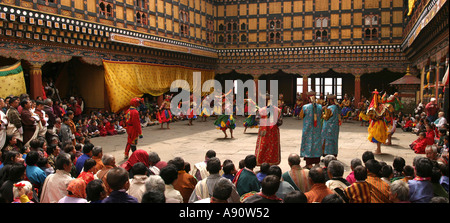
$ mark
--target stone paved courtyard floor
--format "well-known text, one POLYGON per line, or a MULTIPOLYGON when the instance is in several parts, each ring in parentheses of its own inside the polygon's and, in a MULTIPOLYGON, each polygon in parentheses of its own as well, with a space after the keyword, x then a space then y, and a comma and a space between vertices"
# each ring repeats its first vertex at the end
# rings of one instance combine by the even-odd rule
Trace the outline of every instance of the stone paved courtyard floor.
MULTIPOLYGON (((179 121, 170 124, 170 129, 160 129, 160 125, 156 125, 143 128, 143 138, 139 140, 138 149, 157 152, 162 160, 167 161, 175 157, 179 156, 192 165, 203 160, 207 150, 212 149, 216 151, 218 158, 222 161, 230 158, 238 169, 238 162, 249 154, 254 154, 258 129, 247 129, 247 133, 243 134, 244 128, 242 124, 245 118, 241 116, 236 118, 236 123, 237 127, 234 131, 234 139, 224 139, 224 134, 213 125, 215 117, 209 117, 205 123, 195 119, 192 126, 188 126, 188 121, 179 121)), ((368 150, 375 151, 376 144, 372 143, 367 140, 367 127, 360 126, 360 122, 351 120, 341 125, 339 139, 339 148, 338 159, 344 163, 345 167, 344 177, 351 171, 350 166, 350 161, 354 158, 361 158, 363 153, 368 150)), ((283 125, 280 127, 281 143, 281 162, 279 166, 284 172, 290 169, 287 160, 289 153, 295 153, 299 154, 300 149, 303 121, 289 117, 285 117, 283 125)), ((394 157, 399 156, 403 157, 406 161, 406 165, 412 165, 412 160, 417 155, 407 146, 418 137, 415 135, 398 129, 393 136, 391 146, 382 145, 381 149, 382 154, 376 155, 376 159, 380 161, 384 161, 391 165, 394 157)), ((121 135, 99 137, 91 139, 92 143, 97 146, 102 146, 104 154, 110 154, 114 155, 116 159, 116 163, 124 163, 123 154, 127 138, 126 134, 121 135)), ((302 158, 301 166, 306 165, 302 158)))

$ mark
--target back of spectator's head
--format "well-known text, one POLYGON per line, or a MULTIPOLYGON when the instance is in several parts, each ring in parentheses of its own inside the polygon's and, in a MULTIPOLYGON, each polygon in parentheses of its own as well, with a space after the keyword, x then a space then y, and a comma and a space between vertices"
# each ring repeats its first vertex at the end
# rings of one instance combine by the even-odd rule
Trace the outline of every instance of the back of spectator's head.
POLYGON ((406 165, 403 170, 404 175, 410 177, 414 177, 415 175, 414 171, 414 167, 410 166, 411 165, 406 165))
POLYGON ((105 165, 115 165, 115 157, 113 155, 109 154, 104 154, 106 155, 103 155, 102 159, 102 163, 105 165))
POLYGON ((178 171, 181 171, 185 169, 185 162, 183 158, 179 157, 174 157, 176 158, 172 159, 172 164, 176 166, 174 167, 176 167, 178 171))
POLYGON ((357 166, 354 170, 354 175, 356 180, 359 181, 363 181, 367 179, 367 170, 365 166, 359 165, 361 166, 357 166))
POLYGON ((166 203, 166 201, 165 197, 164 192, 157 190, 149 190, 144 193, 142 197, 141 203, 166 203))
POLYGON ((72 163, 71 159, 70 154, 66 153, 61 153, 56 157, 55 164, 55 169, 60 170, 64 170, 65 168, 63 167, 67 166, 72 165, 72 163))
POLYGON ((327 171, 333 176, 331 177, 342 177, 344 173, 344 167, 343 163, 337 160, 331 160, 329 164, 328 165, 327 171))
POLYGON ((295 165, 300 165, 301 160, 299 155, 295 153, 291 153, 288 158, 288 163, 290 166, 295 165))
POLYGON ((235 168, 235 167, 234 163, 227 163, 225 164, 224 164, 223 168, 224 174, 231 174, 231 173, 235 168))
POLYGON ((309 178, 311 178, 312 182, 315 183, 325 183, 326 180, 324 170, 319 166, 314 166, 310 169, 309 174, 309 178))
POLYGON ((395 197, 401 201, 408 201, 409 199, 409 185, 404 181, 400 180, 396 180, 390 184, 390 193, 397 196, 395 197))
POLYGON ((269 174, 268 173, 270 167, 270 164, 268 163, 262 163, 260 166, 260 172, 265 174, 269 174))
POLYGON ((361 159, 357 158, 353 158, 355 159, 352 159, 350 165, 352 169, 356 168, 356 166, 363 165, 361 159))
POLYGON ((329 163, 333 160, 336 160, 336 157, 333 155, 326 155, 323 160, 325 167, 329 168, 328 167, 329 163))
POLYGON ((38 161, 40 156, 38 152, 36 151, 31 151, 27 154, 26 159, 26 163, 28 166, 32 166, 36 165, 38 161))
POLYGON ((307 198, 302 191, 299 191, 295 190, 291 192, 287 194, 286 194, 283 200, 284 203, 307 203, 307 198))
POLYGON ((13 164, 12 164, 9 170, 9 174, 8 179, 12 181, 17 181, 21 180, 24 175, 26 170, 26 166, 24 164, 20 163, 15 163, 13 164))
POLYGON ((115 167, 111 169, 110 169, 107 174, 107 182, 110 188, 115 191, 122 189, 128 189, 129 185, 129 174, 127 170, 121 167, 115 167))
POLYGON ((415 172, 417 176, 422 177, 431 177, 432 175, 432 171, 433 165, 430 159, 426 158, 422 158, 418 160, 417 161, 415 164, 415 172))
POLYGON ((261 190, 264 195, 270 196, 275 194, 278 190, 280 182, 280 178, 274 175, 269 175, 265 177, 261 183, 261 190))
POLYGON ((220 160, 216 157, 211 157, 207 162, 206 170, 211 174, 218 174, 221 169, 221 164, 220 160))
POLYGON ((282 175, 282 171, 280 167, 277 165, 273 165, 271 166, 270 166, 268 171, 267 174, 268 175, 274 175, 281 179, 282 175))
POLYGON ((91 143, 86 143, 85 145, 84 143, 83 150, 82 148, 84 154, 88 154, 88 153, 92 152, 92 150, 94 147, 95 146, 91 143))
POLYGON ((383 167, 382 165, 381 172, 381 177, 383 177, 390 178, 390 177, 393 173, 393 169, 391 165, 384 165, 383 167))
POLYGON ((106 197, 106 193, 104 185, 101 179, 96 179, 89 182, 86 187, 87 200, 92 202, 93 201, 98 201, 106 197))
POLYGON ((404 167, 406 164, 405 159, 401 157, 395 157, 393 161, 393 169, 398 172, 402 172, 404 167))
POLYGON ((374 174, 378 176, 379 178, 382 166, 381 165, 377 160, 373 159, 366 161, 365 164, 366 167, 369 172, 374 174))
POLYGON ((148 169, 145 165, 145 164, 141 162, 137 162, 139 163, 135 163, 131 168, 130 171, 134 176, 137 175, 147 175, 148 173, 148 169))
POLYGON ((326 195, 322 200, 321 203, 344 203, 344 202, 340 196, 335 193, 334 193, 326 195))
POLYGON ((99 155, 103 153, 102 147, 100 146, 94 146, 92 150, 92 156, 98 157, 99 155))
POLYGON ((216 157, 216 152, 213 150, 208 150, 205 155, 205 157, 211 159, 209 158, 216 157))
POLYGON ((232 190, 232 185, 231 183, 228 179, 222 178, 215 184, 212 197, 213 202, 218 202, 216 201, 222 202, 220 201, 225 201, 231 196, 232 190))
POLYGON ((374 152, 369 151, 365 151, 362 156, 362 160, 364 164, 365 164, 368 160, 375 159, 375 157, 373 153, 374 152))
POLYGON ((145 181, 145 185, 146 191, 155 190, 161 191, 164 195, 165 187, 165 183, 161 176, 157 175, 150 175, 145 181))
POLYGON ((245 157, 244 164, 245 162, 245 167, 250 168, 248 169, 253 169, 257 164, 256 157, 255 155, 248 155, 245 157))
POLYGON ((168 185, 173 183, 178 177, 178 172, 175 166, 171 164, 168 165, 160 170, 160 174, 159 174, 164 181, 165 184, 168 185))
POLYGON ((158 154, 157 153, 152 151, 152 152, 147 153, 149 154, 149 162, 153 165, 159 162, 160 160, 160 158, 158 154))
POLYGON ((96 165, 96 161, 93 159, 90 158, 86 160, 83 166, 84 171, 86 172, 90 170, 96 165))

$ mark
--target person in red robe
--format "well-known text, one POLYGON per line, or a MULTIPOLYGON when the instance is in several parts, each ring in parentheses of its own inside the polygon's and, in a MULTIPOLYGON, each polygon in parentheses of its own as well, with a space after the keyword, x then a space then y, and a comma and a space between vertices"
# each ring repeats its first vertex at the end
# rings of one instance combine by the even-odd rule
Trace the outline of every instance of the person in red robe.
POLYGON ((115 130, 114 124, 110 122, 113 122, 110 120, 104 119, 105 127, 106 130, 108 135, 115 135, 117 134, 117 130, 115 130))
POLYGON ((426 134, 425 132, 421 132, 416 140, 410 144, 410 147, 415 153, 420 154, 425 154, 425 149, 427 145, 427 141, 426 134))
POLYGON ((279 129, 279 125, 281 125, 281 114, 282 110, 279 108, 270 104, 269 106, 261 108, 259 111, 260 117, 260 125, 256 144, 255 155, 257 159, 257 164, 258 166, 264 163, 268 163, 271 165, 278 165, 281 160, 280 135, 279 129))
POLYGON ((126 115, 126 123, 125 127, 128 135, 124 156, 125 159, 128 159, 128 156, 131 148, 132 152, 136 151, 136 146, 138 142, 138 138, 142 138, 142 132, 140 120, 139 115, 137 108, 143 101, 143 99, 141 98, 133 98, 130 102, 130 108, 127 110, 126 115))
POLYGON ((105 136, 107 135, 107 131, 104 124, 103 125, 103 121, 100 121, 99 126, 98 124, 98 129, 100 133, 100 136, 105 136))

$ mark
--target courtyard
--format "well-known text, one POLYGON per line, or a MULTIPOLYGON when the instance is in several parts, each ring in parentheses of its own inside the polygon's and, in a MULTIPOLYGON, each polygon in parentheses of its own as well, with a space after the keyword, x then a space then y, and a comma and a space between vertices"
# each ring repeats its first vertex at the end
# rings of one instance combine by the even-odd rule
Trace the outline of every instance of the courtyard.
MULTIPOLYGON (((249 154, 254 154, 257 137, 258 129, 248 129, 244 135, 243 117, 239 115, 236 119, 236 126, 233 139, 229 138, 224 139, 224 134, 213 125, 215 117, 209 117, 207 121, 194 120, 192 126, 188 126, 188 121, 179 121, 170 124, 170 129, 166 129, 166 124, 162 130, 159 125, 150 126, 142 128, 143 138, 139 140, 137 148, 148 152, 153 151, 159 154, 161 160, 166 161, 178 156, 190 163, 192 168, 195 163, 203 161, 207 150, 212 149, 216 151, 217 156, 222 162, 226 159, 232 160, 237 168, 239 161, 249 154)), ((341 124, 339 138, 339 151, 337 159, 343 162, 345 166, 344 178, 350 171, 350 161, 354 158, 360 158, 365 151, 375 151, 376 145, 367 140, 367 126, 361 126, 359 121, 349 121, 341 124)), ((289 170, 287 159, 290 153, 299 153, 302 133, 303 121, 290 117, 284 117, 283 124, 280 128, 281 146, 281 161, 279 165, 283 172, 289 170)), ((397 128, 392 140, 392 146, 382 145, 382 154, 375 156, 378 161, 384 161, 390 165, 396 156, 403 157, 410 166, 415 156, 425 156, 416 154, 407 146, 418 137, 416 135, 397 128)), ((127 134, 99 137, 91 139, 92 144, 103 147, 104 154, 111 154, 115 156, 117 165, 124 162, 123 154, 127 139, 127 134)), ((302 158, 301 166, 306 165, 302 158)), ((255 171, 259 170, 258 166, 255 171)))

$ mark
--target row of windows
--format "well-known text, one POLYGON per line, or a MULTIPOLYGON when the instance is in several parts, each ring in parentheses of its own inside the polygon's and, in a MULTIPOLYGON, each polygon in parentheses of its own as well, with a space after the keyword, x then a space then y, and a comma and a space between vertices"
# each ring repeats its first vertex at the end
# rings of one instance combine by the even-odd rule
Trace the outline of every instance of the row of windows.
MULTIPOLYGON (((314 40, 319 41, 327 41, 329 38, 330 33, 326 30, 319 30, 315 32, 314 40)), ((378 36, 378 32, 377 28, 366 28, 365 31, 364 38, 368 40, 373 40, 377 38, 378 36)), ((224 37, 223 35, 219 35, 218 40, 219 43, 228 42, 237 42, 238 36, 237 34, 229 34, 224 37)), ((273 43, 280 42, 281 40, 281 32, 270 32, 269 35, 269 42, 273 43)), ((243 33, 240 38, 241 43, 242 42, 247 41, 247 36, 243 33)))
MULTIPOLYGON (((228 22, 224 24, 219 24, 219 28, 218 26, 219 31, 235 31, 239 30, 238 27, 238 23, 236 22, 228 22)), ((367 15, 364 20, 365 22, 364 21, 365 26, 373 26, 378 25, 378 19, 379 17, 375 15, 367 15)), ((328 27, 329 23, 329 18, 323 17, 315 19, 315 27, 318 28, 324 28, 328 27)), ((280 29, 282 25, 282 24, 281 20, 277 19, 273 19, 275 20, 269 20, 269 29, 280 29)), ((245 22, 240 25, 240 30, 246 30, 247 26, 245 22)))

